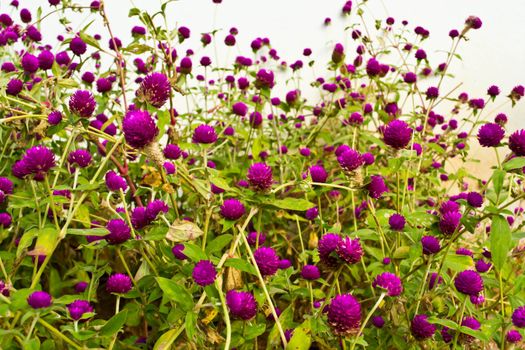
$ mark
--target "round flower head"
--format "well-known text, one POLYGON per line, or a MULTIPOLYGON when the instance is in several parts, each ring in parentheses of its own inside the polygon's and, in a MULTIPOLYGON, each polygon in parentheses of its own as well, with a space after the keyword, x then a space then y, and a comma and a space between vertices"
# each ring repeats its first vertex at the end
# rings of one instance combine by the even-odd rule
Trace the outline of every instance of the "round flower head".
POLYGON ((124 294, 128 292, 132 289, 132 283, 131 279, 127 275, 120 273, 115 273, 109 277, 106 283, 106 289, 109 293, 113 293, 124 294))
POLYGON ((478 29, 481 28, 482 24, 482 20, 479 17, 475 16, 469 16, 465 21, 465 25, 470 28, 474 29, 478 29))
POLYGON ((248 110, 248 106, 242 102, 238 102, 234 104, 233 103, 232 110, 233 114, 244 117, 247 114, 248 110))
POLYGON ((372 323, 375 327, 380 329, 384 326, 385 322, 383 318, 384 317, 379 316, 376 316, 372 317, 372 323))
POLYGON ((483 281, 480 275, 476 271, 470 270, 466 270, 461 272, 455 277, 454 284, 457 290, 462 293, 467 295, 471 295, 478 296, 483 289, 483 281))
POLYGON ((442 203, 439 210, 441 214, 444 214, 448 212, 458 212, 460 208, 458 203, 457 203, 453 201, 449 200, 442 203))
POLYGON ((362 166, 364 162, 362 157, 358 151, 348 148, 339 155, 337 159, 341 167, 346 171, 353 171, 362 166))
POLYGON ((154 221, 160 212, 167 213, 169 209, 169 208, 165 202, 161 200, 155 200, 147 204, 146 210, 145 215, 146 213, 146 218, 150 221, 154 221))
POLYGON ((183 244, 177 244, 172 248, 172 252, 174 256, 174 257, 180 260, 184 260, 188 258, 187 257, 183 252, 183 251, 185 247, 183 244))
POLYGON ((374 175, 370 177, 370 182, 366 187, 368 191, 369 196, 375 199, 377 199, 381 197, 383 193, 388 192, 388 189, 386 185, 382 176, 378 175, 374 175))
POLYGON ((203 287, 214 283, 217 274, 216 270, 214 266, 210 261, 206 260, 202 260, 196 263, 192 273, 192 277, 197 284, 203 287))
POLYGON ((420 314, 415 316, 411 323, 411 332, 414 337, 419 340, 423 340, 432 337, 437 329, 435 325, 428 322, 428 316, 424 314, 420 314))
POLYGON ((126 191, 128 186, 126 180, 117 174, 113 171, 109 171, 105 176, 105 182, 107 187, 109 191, 113 191, 117 192, 121 190, 124 192, 126 191))
POLYGON ((84 118, 90 117, 93 113, 96 107, 96 103, 94 98, 90 91, 83 90, 78 90, 70 97, 69 104, 69 108, 72 113, 84 118))
POLYGON ((434 254, 440 251, 441 248, 439 240, 436 237, 432 236, 424 236, 421 238, 421 242, 423 247, 423 254, 428 255, 434 254))
POLYGON ((259 247, 254 253, 254 257, 258 267, 260 271, 263 276, 270 276, 275 274, 279 268, 279 258, 276 253, 274 249, 270 247, 259 247))
POLYGON ((71 165, 75 165, 81 168, 85 168, 86 167, 91 163, 92 157, 90 153, 86 150, 80 149, 78 150, 72 151, 68 156, 68 161, 71 165))
POLYGON ((48 116, 47 120, 50 125, 58 125, 62 120, 62 113, 58 111, 52 111, 48 116))
POLYGON ((223 204, 220 209, 220 212, 223 217, 229 220, 236 220, 243 216, 245 213, 245 207, 239 200, 231 198, 233 199, 228 199, 224 200, 223 204))
POLYGON ((163 153, 166 158, 174 160, 178 159, 182 155, 182 151, 178 145, 172 144, 168 144, 165 148, 163 152, 163 153))
POLYGON ((87 48, 87 46, 85 42, 79 37, 74 37, 70 42, 69 47, 74 54, 78 56, 80 56, 86 52, 87 48))
POLYGON ((126 242, 131 236, 131 231, 129 227, 124 220, 120 219, 113 219, 108 221, 106 227, 109 232, 109 234, 104 237, 109 244, 118 244, 126 242))
POLYGON ((395 119, 390 122, 383 130, 383 139, 386 144, 396 149, 401 149, 406 147, 410 142, 412 134, 412 130, 407 123, 399 119, 395 119))
POLYGON ((327 233, 319 240, 317 249, 318 249, 320 260, 322 263, 330 267, 335 267, 338 263, 338 258, 332 255, 336 250, 338 245, 342 238, 338 235, 333 233, 327 233))
POLYGON ((23 90, 24 84, 21 80, 17 79, 10 79, 6 87, 6 93, 9 95, 16 96, 23 90))
POLYGON ((337 255, 343 260, 350 264, 354 264, 359 262, 364 253, 362 247, 360 243, 359 238, 351 239, 350 237, 346 237, 341 239, 338 243, 336 250, 337 255))
POLYGON ((405 228, 406 221, 403 215, 395 213, 389 217, 389 225, 392 230, 397 231, 401 231, 405 228))
POLYGON ((253 163, 248 170, 247 178, 249 183, 251 187, 258 191, 266 191, 270 189, 273 182, 272 171, 271 167, 263 163, 253 163))
POLYGON ((8 213, 0 213, 0 227, 7 228, 11 225, 12 221, 11 215, 8 213))
POLYGON ((521 328, 525 328, 525 306, 521 306, 514 310, 514 311, 512 315, 512 322, 515 327, 521 328))
POLYGON ((214 128, 213 127, 208 125, 202 124, 197 127, 194 131, 192 138, 193 142, 196 143, 205 144, 209 144, 213 143, 217 141, 217 135, 214 128))
POLYGON ((13 182, 9 179, 5 177, 0 177, 0 191, 2 191, 5 195, 12 194, 13 192, 13 182))
POLYGON ((255 232, 257 231, 253 231, 249 233, 247 237, 247 240, 250 245, 255 246, 256 244, 261 245, 263 245, 266 239, 266 235, 263 233, 255 232))
POLYGON ((89 302, 85 300, 75 300, 75 301, 67 305, 70 317, 74 320, 78 320, 82 318, 83 314, 93 312, 93 308, 89 302))
POLYGON ((51 306, 52 300, 52 298, 50 294, 44 291, 35 291, 29 295, 27 299, 27 303, 34 309, 46 308, 47 307, 51 306))
POLYGON ((442 216, 439 222, 439 228, 441 232, 445 235, 452 235, 458 228, 460 224, 460 221, 462 217, 461 213, 457 212, 449 211, 450 212, 445 212, 442 216))
POLYGON ((256 315, 257 311, 257 303, 253 295, 249 292, 231 290, 226 293, 226 303, 231 313, 235 318, 239 318, 243 320, 247 320, 251 319, 256 315))
POLYGON ((136 93, 137 97, 141 100, 146 102, 157 108, 161 107, 165 104, 168 99, 170 95, 171 86, 169 81, 167 77, 162 73, 155 72, 150 74, 145 77, 136 93))
POLYGON ((392 273, 388 272, 383 272, 376 277, 373 283, 373 287, 379 287, 386 290, 389 296, 397 296, 401 294, 403 290, 403 286, 399 277, 392 273))
POLYGON ((522 340, 522 335, 516 330, 509 330, 506 335, 506 339, 509 343, 513 344, 518 343, 522 340))
POLYGON ((318 217, 319 213, 319 209, 317 207, 314 207, 307 209, 305 213, 305 218, 309 220, 314 220, 318 217))
POLYGON ((476 192, 469 192, 467 195, 467 201, 469 205, 475 208, 480 208, 483 204, 483 197, 480 193, 476 192))
POLYGON ((516 156, 525 156, 525 129, 520 129, 522 130, 515 131, 509 138, 509 147, 511 151, 513 151, 516 156))
POLYGON ((153 142, 159 131, 154 120, 147 111, 135 110, 131 110, 126 113, 122 123, 122 127, 126 142, 131 146, 135 148, 142 148, 153 142))
POLYGON ((257 72, 256 77, 255 86, 258 88, 272 88, 275 84, 274 79, 274 75, 273 71, 265 69, 261 69, 257 72))
POLYGON ((327 320, 334 333, 338 335, 346 335, 357 329, 359 329, 361 320, 361 308, 357 299, 350 294, 343 294, 341 295, 336 295, 327 307, 327 320))
POLYGON ((55 157, 51 150, 44 146, 35 146, 28 149, 25 154, 22 160, 25 166, 25 168, 28 174, 33 174, 36 180, 41 180, 48 171, 55 166, 55 157))
POLYGON ((21 62, 22 67, 26 73, 33 73, 37 71, 39 67, 39 62, 37 57, 31 54, 27 53, 22 57, 21 62))
POLYGON ((486 147, 495 147, 499 145, 501 141, 504 137, 505 133, 504 129, 498 124, 494 123, 487 123, 482 126, 479 130, 477 136, 479 142, 481 146, 486 147))
POLYGON ((88 283, 84 281, 80 281, 74 285, 74 289, 76 293, 82 293, 86 290, 89 285, 88 283))
POLYGON ((313 165, 308 170, 313 182, 324 183, 325 183, 328 176, 328 174, 324 168, 323 166, 317 165, 313 165))
POLYGON ((301 273, 301 275, 304 279, 309 280, 315 280, 319 278, 320 278, 320 272, 317 266, 313 265, 306 265, 302 268, 301 273))

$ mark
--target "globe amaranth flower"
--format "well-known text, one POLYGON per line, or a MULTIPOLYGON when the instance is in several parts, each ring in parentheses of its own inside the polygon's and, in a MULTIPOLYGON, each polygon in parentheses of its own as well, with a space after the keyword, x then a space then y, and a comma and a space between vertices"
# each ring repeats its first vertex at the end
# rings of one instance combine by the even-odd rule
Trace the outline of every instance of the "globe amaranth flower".
POLYGON ((231 314, 236 318, 244 320, 250 320, 256 315, 257 311, 257 303, 252 293, 241 291, 231 290, 226 293, 226 303, 229 309, 231 314))
POLYGON ((220 212, 223 217, 229 220, 236 220, 243 216, 245 213, 245 209, 244 205, 238 200, 233 198, 232 199, 228 199, 224 200, 223 204, 220 209, 220 212))
POLYGON ((80 56, 86 52, 87 50, 87 44, 79 37, 75 37, 70 41, 69 46, 70 49, 75 55, 80 56))
POLYGON ((131 222, 134 228, 137 230, 141 229, 145 227, 150 224, 151 221, 147 218, 146 213, 146 208, 144 207, 138 207, 134 208, 131 214, 131 222))
POLYGON ((337 158, 340 165, 345 171, 353 171, 362 166, 364 162, 362 157, 358 151, 348 148, 341 153, 337 158))
POLYGON ((439 240, 436 237, 432 236, 422 236, 421 241, 423 249, 423 254, 428 255, 435 254, 440 251, 441 248, 439 240))
POLYGON ((275 84, 274 79, 274 75, 273 71, 265 69, 261 69, 257 72, 256 76, 255 85, 258 88, 272 88, 275 84))
POLYGON ((168 99, 170 95, 171 87, 170 83, 167 77, 163 73, 155 72, 150 74, 145 77, 136 93, 137 97, 141 100, 146 102, 157 108, 161 107, 165 104, 168 99))
POLYGON ((52 298, 50 294, 44 291, 35 291, 29 295, 27 299, 27 303, 34 309, 46 308, 47 307, 51 306, 52 300, 52 298))
POLYGON ((494 147, 498 146, 505 135, 505 131, 499 124, 495 123, 487 123, 480 127, 477 136, 479 142, 481 146, 486 147, 494 147))
MULTIPOLYGON (((469 328, 473 330, 478 330, 481 328, 481 324, 476 318, 469 316, 467 316, 462 320, 461 325, 462 326, 469 328)), ((468 343, 473 341, 474 337, 470 335, 465 334, 461 334, 464 341, 468 343)))
POLYGON ((187 256, 183 253, 185 246, 182 244, 176 244, 172 249, 172 253, 176 259, 183 260, 187 259, 187 256))
POLYGON ((420 314, 415 316, 411 322, 411 332, 414 337, 419 340, 423 340, 432 337, 437 329, 435 325, 428 322, 428 316, 425 314, 420 314))
POLYGON ((406 147, 410 142, 413 130, 409 127, 407 123, 399 119, 395 119, 388 123, 383 130, 383 139, 386 144, 396 149, 401 149, 406 147))
POLYGON ((97 91, 100 93, 104 93, 110 91, 112 87, 112 81, 108 78, 100 77, 102 78, 97 79, 96 84, 97 91))
POLYGON ((169 159, 175 160, 179 158, 182 154, 182 151, 178 145, 172 144, 168 144, 163 151, 164 156, 169 159))
POLYGON ((62 114, 60 111, 53 111, 48 115, 47 120, 50 125, 58 125, 62 120, 63 119, 62 114))
POLYGON ((51 168, 52 168, 56 165, 55 160, 55 156, 52 151, 48 148, 44 146, 35 146, 28 149, 25 153, 22 159, 27 174, 33 174, 35 180, 43 180, 43 178, 51 168))
POLYGON ((120 273, 115 273, 109 277, 106 283, 106 289, 109 293, 113 293, 124 294, 128 292, 132 289, 132 282, 131 278, 127 275, 120 273))
POLYGON ((462 293, 468 295, 472 295, 476 296, 480 294, 483 289, 483 280, 477 271, 469 270, 465 270, 456 275, 454 280, 454 284, 457 290, 462 293))
POLYGON ((350 264, 354 264, 359 262, 364 253, 359 238, 352 239, 348 237, 343 238, 339 241, 337 245, 336 252, 339 257, 346 262, 350 264))
POLYGON ((9 179, 5 177, 0 177, 0 191, 2 191, 5 195, 12 194, 13 192, 13 182, 9 179))
POLYGON ((84 281, 80 281, 74 285, 74 289, 76 293, 82 293, 86 290, 89 285, 88 283, 84 281))
POLYGON ((22 57, 21 62, 22 67, 26 73, 33 73, 37 71, 39 67, 39 62, 37 57, 31 54, 27 53, 22 57))
POLYGON ((512 322, 515 327, 520 328, 525 328, 525 306, 521 306, 514 310, 514 311, 512 315, 512 322))
POLYGON ((194 281, 199 285, 203 287, 214 283, 217 273, 215 268, 211 261, 205 260, 201 260, 195 264, 192 274, 194 281))
POLYGON ((259 247, 253 254, 258 267, 260 271, 263 276, 270 276, 275 274, 279 268, 279 258, 276 253, 274 249, 270 247, 259 247))
POLYGON ((469 192, 467 195, 467 201, 469 205, 475 208, 480 208, 483 204, 483 197, 480 193, 476 192, 469 192))
POLYGON ((237 103, 233 104, 232 109, 233 114, 243 117, 246 115, 248 111, 248 107, 245 103, 241 102, 235 102, 237 103))
POLYGON ((404 229, 406 222, 405 218, 403 215, 395 213, 389 217, 389 225, 392 230, 397 231, 401 231, 404 229))
POLYGON ((168 175, 171 175, 176 173, 176 169, 175 165, 171 162, 166 161, 166 162, 163 163, 163 166, 165 170, 168 175))
POLYGON ((461 213, 452 211, 448 211, 450 212, 445 212, 440 219, 439 224, 439 228, 441 232, 445 235, 451 235, 457 230, 460 225, 460 221, 462 217, 461 213))
POLYGON ((69 104, 69 108, 72 113, 84 118, 90 117, 93 113, 96 107, 96 103, 94 98, 90 91, 83 90, 78 90, 70 97, 69 104))
POLYGON ((43 50, 38 56, 39 68, 43 70, 46 70, 51 69, 54 62, 54 56, 52 52, 48 50, 43 50))
POLYGON ((292 266, 290 260, 286 259, 282 259, 280 260, 279 261, 279 269, 284 270, 292 266))
POLYGON ((75 300, 75 301, 67 305, 68 311, 71 318, 76 321, 77 320, 81 319, 84 314, 87 313, 92 313, 94 310, 90 303, 86 300, 75 300))
POLYGON ((109 171, 105 176, 105 182, 107 187, 109 191, 112 191, 117 192, 121 190, 124 192, 127 190, 128 186, 126 180, 122 177, 117 174, 113 171, 109 171))
POLYGON ((317 248, 319 253, 320 261, 329 267, 334 267, 338 265, 338 260, 334 253, 335 253, 339 243, 341 241, 341 237, 337 234, 332 233, 328 233, 321 237, 321 238, 318 242, 318 246, 317 248))
POLYGON ((304 279, 309 280, 315 280, 319 278, 320 278, 320 272, 318 267, 314 265, 304 265, 301 271, 301 275, 304 279))
POLYGON ((440 284, 443 282, 443 278, 436 273, 437 272, 432 272, 429 277, 429 289, 432 290, 436 284, 440 284))
POLYGON ((10 79, 6 87, 6 94, 14 96, 16 96, 23 90, 24 84, 21 80, 17 79, 10 79))
POLYGON ((384 326, 385 322, 385 321, 382 316, 373 316, 371 320, 373 325, 377 328, 381 329, 384 326))
POLYGON ((465 21, 465 25, 470 28, 474 29, 478 29, 481 28, 482 24, 482 20, 479 17, 475 16, 469 16, 465 21))
POLYGON ((335 296, 327 307, 327 320, 334 333, 338 335, 346 335, 358 329, 359 329, 361 321, 361 307, 357 299, 352 294, 343 294, 335 296))
POLYGON ((110 219, 107 224, 106 227, 109 232, 109 234, 104 237, 109 244, 118 244, 126 242, 131 236, 131 232, 130 228, 124 220, 120 219, 110 219))
POLYGON ((135 110, 131 110, 126 113, 122 123, 122 127, 126 142, 131 146, 138 149, 143 148, 152 143, 158 134, 159 131, 154 120, 147 111, 135 110))
POLYGON ((248 170, 247 177, 249 183, 251 187, 258 191, 266 191, 270 189, 272 185, 273 181, 272 172, 272 168, 264 163, 253 163, 248 170))
POLYGON ((369 196, 375 199, 381 198, 380 197, 384 194, 382 193, 388 192, 388 188, 385 183, 383 177, 380 175, 374 175, 370 177, 370 183, 365 187, 368 191, 369 196))
POLYGON ((201 124, 195 129, 192 137, 192 141, 195 143, 205 144, 209 144, 213 143, 217 141, 217 135, 214 128, 211 126, 205 124, 201 124))
POLYGON ((506 339, 509 343, 513 344, 518 343, 522 340, 522 335, 516 330, 509 330, 506 335, 506 339))
POLYGON ((514 152, 515 156, 525 156, 525 129, 521 129, 514 132, 509 138, 509 149, 514 152))
POLYGON ((70 165, 75 165, 81 168, 85 168, 86 167, 90 164, 92 160, 92 156, 91 155, 87 150, 79 149, 78 150, 72 151, 68 156, 68 163, 70 163, 70 165))
POLYGON ((248 234, 247 239, 248 243, 253 246, 258 245, 263 245, 266 239, 266 235, 265 234, 261 232, 261 233, 254 231, 253 231, 248 234))
POLYGON ((161 200, 155 200, 147 204, 145 215, 146 213, 146 218, 150 221, 154 221, 160 212, 167 213, 169 209, 169 208, 165 202, 161 200))
POLYGON ((389 296, 397 296, 401 294, 403 290, 403 287, 400 278, 394 274, 389 272, 383 272, 376 277, 372 284, 374 288, 378 287, 386 290, 389 296))
POLYGON ((324 183, 326 182, 328 175, 328 174, 322 165, 314 165, 308 168, 308 170, 310 175, 313 182, 324 183))
POLYGON ((318 217, 319 213, 319 209, 317 207, 314 207, 307 209, 305 213, 305 218, 309 220, 314 220, 318 217))

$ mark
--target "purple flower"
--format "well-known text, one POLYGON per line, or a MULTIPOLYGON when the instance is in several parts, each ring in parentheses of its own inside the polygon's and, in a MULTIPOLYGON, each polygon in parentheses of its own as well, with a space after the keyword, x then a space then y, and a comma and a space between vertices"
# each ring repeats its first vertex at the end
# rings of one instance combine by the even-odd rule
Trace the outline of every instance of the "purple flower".
POLYGON ((522 335, 516 330, 509 330, 506 335, 506 339, 509 343, 514 344, 520 342, 522 339, 522 335))
POLYGON ((183 252, 183 251, 185 247, 183 244, 177 244, 172 248, 172 252, 174 256, 174 257, 180 260, 184 260, 188 258, 187 257, 183 252))
POLYGON ((319 211, 317 207, 313 207, 306 210, 305 214, 305 218, 309 220, 315 220, 318 216, 319 215, 319 211))
POLYGON ((22 161, 28 174, 33 174, 36 181, 37 180, 42 180, 48 171, 55 166, 55 156, 50 149, 44 146, 35 146, 28 149, 24 155, 22 161))
POLYGON ((120 273, 115 273, 109 277, 106 283, 106 289, 109 293, 113 293, 124 294, 128 292, 132 289, 132 281, 130 277, 124 274, 120 273))
POLYGON ((233 114, 244 117, 247 113, 248 112, 248 108, 247 105, 242 102, 235 102, 237 103, 233 104, 232 109, 233 114))
POLYGON ((257 72, 256 77, 255 86, 258 88, 272 88, 275 84, 274 79, 274 75, 273 71, 265 69, 261 69, 257 72))
POLYGON ((51 69, 54 62, 54 56, 52 52, 48 50, 44 50, 38 55, 39 67, 40 69, 45 70, 51 69))
POLYGON ((454 202, 456 201, 449 200, 442 203, 439 210, 441 214, 444 214, 448 212, 458 212, 460 208, 458 203, 454 202))
POLYGON ((454 284, 457 290, 462 293, 467 295, 471 295, 478 296, 483 289, 483 281, 480 275, 476 271, 470 270, 464 270, 455 277, 454 284))
POLYGON ((113 219, 108 221, 106 227, 109 232, 109 234, 104 237, 109 244, 118 244, 126 242, 131 236, 131 231, 129 227, 124 220, 120 219, 113 219))
POLYGON ((374 175, 370 177, 370 183, 365 187, 368 191, 369 196, 375 199, 377 199, 381 197, 383 193, 388 192, 388 189, 386 185, 382 176, 380 175, 374 175))
POLYGON ((8 95, 17 96, 23 89, 24 84, 21 80, 17 79, 10 79, 6 87, 6 92, 8 95))
POLYGON ((290 260, 286 259, 282 259, 280 260, 279 261, 279 269, 284 270, 292 266, 290 260))
POLYGON ((386 144, 396 149, 401 149, 406 147, 410 142, 412 134, 412 130, 407 123, 399 119, 395 119, 390 122, 386 126, 383 131, 383 139, 386 144))
POLYGON ((346 171, 353 171, 362 166, 364 161, 359 152, 350 148, 348 148, 348 149, 341 153, 337 158, 338 161, 341 167, 346 171))
POLYGON ((492 265, 491 263, 487 262, 486 262, 482 259, 480 259, 476 261, 475 266, 477 272, 482 273, 487 272, 490 268, 492 265))
POLYGON ((224 200, 223 204, 220 209, 220 212, 223 217, 229 220, 236 220, 243 216, 245 213, 245 208, 243 204, 238 200, 233 198, 229 199, 224 200))
POLYGON ((112 81, 107 78, 102 77, 98 79, 97 79, 96 83, 97 91, 100 93, 102 93, 110 91, 112 87, 112 81))
POLYGON ((322 165, 312 165, 308 170, 313 182, 324 183, 325 183, 328 176, 328 174, 322 165))
POLYGON ((437 87, 429 87, 426 91, 426 98, 429 99, 436 99, 438 96, 439 98, 439 91, 437 87))
POLYGON ((377 276, 373 282, 373 287, 379 287, 383 289, 387 290, 389 296, 397 296, 401 294, 403 290, 403 286, 399 277, 392 273, 388 272, 383 272, 377 276))
POLYGON ((169 159, 175 160, 181 157, 182 151, 178 145, 172 144, 167 144, 163 152, 164 156, 169 159))
POLYGON ((68 161, 71 165, 76 164, 78 167, 83 168, 87 167, 91 162, 92 158, 91 154, 86 150, 80 149, 73 151, 68 155, 68 161))
POLYGON ((505 133, 504 129, 498 124, 494 123, 486 123, 479 129, 477 137, 479 142, 481 146, 486 147, 495 147, 499 145, 501 141, 504 137, 505 133))
POLYGON ((481 28, 482 24, 482 20, 479 17, 475 16, 469 16, 465 21, 465 25, 470 28, 474 29, 478 29, 481 28))
POLYGON ((514 311, 512 315, 512 322, 515 327, 521 328, 525 328, 525 306, 521 306, 514 310, 514 311))
POLYGON ((439 222, 439 228, 441 232, 445 235, 451 235, 457 230, 460 225, 460 221, 462 217, 461 213, 452 211, 448 211, 443 214, 439 222))
POLYGON ((161 107, 165 104, 168 99, 170 95, 171 87, 170 83, 167 77, 162 73, 155 72, 150 74, 145 77, 136 93, 137 97, 142 100, 148 103, 157 108, 161 107))
POLYGON ((483 204, 483 197, 480 193, 476 192, 469 192, 467 195, 467 201, 469 205, 475 208, 480 208, 483 204))
POLYGON ((70 97, 69 104, 69 108, 71 112, 81 117, 86 118, 90 117, 93 113, 96 107, 96 103, 94 98, 90 91, 83 90, 78 90, 70 97))
POLYGON ((514 132, 509 138, 509 147, 511 151, 513 151, 516 156, 525 156, 525 129, 521 129, 514 132))
POLYGON ((253 231, 249 233, 247 237, 247 240, 250 245, 255 246, 258 242, 258 245, 263 245, 265 241, 266 237, 266 234, 253 231))
POLYGON ((126 180, 122 177, 117 174, 113 171, 109 171, 105 176, 105 182, 108 189, 110 191, 119 192, 117 191, 122 190, 124 192, 127 190, 128 186, 126 180))
POLYGON ((80 56, 86 52, 87 48, 87 46, 85 42, 79 37, 75 37, 70 41, 69 46, 70 49, 75 55, 80 56))
POLYGON ((122 127, 126 142, 131 146, 135 148, 142 148, 153 142, 159 131, 154 120, 147 111, 135 110, 131 110, 126 113, 122 123, 122 127))
POLYGON ((202 260, 196 263, 192 273, 192 277, 197 284, 203 287, 214 283, 217 273, 215 268, 211 261, 206 260, 202 260))
POLYGON ((263 276, 270 276, 275 274, 279 268, 279 258, 276 253, 274 249, 270 247, 259 247, 254 253, 254 257, 258 267, 260 271, 263 276))
POLYGON ((272 172, 272 168, 264 163, 253 163, 248 170, 247 178, 249 183, 251 187, 258 191, 266 191, 270 189, 272 185, 273 181, 272 172))
POLYGON ((252 318, 256 315, 257 311, 257 303, 253 295, 249 292, 231 290, 226 293, 226 303, 231 313, 235 318, 239 318, 243 320, 248 320, 252 318))
POLYGON ((68 310, 71 318, 76 321, 82 318, 83 314, 88 313, 92 313, 94 309, 93 308, 89 302, 85 300, 75 300, 75 301, 67 305, 68 310))
POLYGON ((27 303, 34 309, 46 308, 47 307, 51 306, 52 300, 52 298, 50 294, 44 291, 35 291, 29 295, 27 299, 27 303))
POLYGON ((364 253, 362 247, 360 243, 359 238, 352 239, 348 237, 343 238, 338 242, 336 250, 337 255, 343 260, 350 264, 354 264, 360 261, 364 253))
POLYGON ((437 329, 435 325, 428 322, 428 316, 424 314, 420 314, 415 316, 411 322, 411 330, 412 334, 416 339, 421 340, 427 339, 432 337, 437 329))
POLYGON ((440 333, 444 342, 446 343, 450 343, 453 339, 453 332, 448 327, 444 326, 441 331, 440 333))
POLYGON ((406 221, 403 215, 395 213, 389 217, 389 225, 392 230, 397 231, 401 231, 405 228, 406 221))
POLYGON ((372 323, 375 327, 380 329, 384 326, 385 322, 383 318, 384 317, 379 316, 376 316, 372 317, 372 323))
MULTIPOLYGON (((12 194, 13 192, 13 182, 9 179, 5 177, 0 177, 0 191, 5 195, 12 194)), ((1 204, 1 200, 0 202, 1 204)))
POLYGON ((62 113, 59 111, 54 111, 49 114, 47 119, 49 124, 52 125, 58 125, 62 120, 62 113))
POLYGON ((361 319, 361 308, 357 299, 350 294, 344 294, 340 295, 336 295, 327 307, 327 320, 334 333, 338 335, 346 335, 359 328, 361 319))
POLYGON ((214 128, 211 126, 205 124, 201 124, 195 129, 193 134, 192 139, 194 143, 206 144, 210 144, 216 142, 217 138, 217 135, 214 128))
POLYGON ((146 208, 144 207, 137 207, 132 211, 131 216, 131 222, 134 228, 137 230, 141 229, 150 224, 150 220, 146 217, 146 208))
POLYGON ((31 54, 27 53, 22 57, 21 63, 23 70, 28 73, 33 73, 37 71, 39 67, 39 62, 37 57, 31 54))
POLYGON ((150 221, 154 221, 160 212, 167 213, 169 209, 169 208, 164 201, 160 200, 155 200, 147 204, 145 215, 146 213, 146 218, 150 221))
POLYGON ((327 233, 319 240, 317 249, 319 253, 320 261, 330 267, 334 267, 338 265, 338 260, 336 256, 333 256, 333 254, 336 250, 340 241, 341 241, 341 237, 337 234, 331 233, 327 233))
POLYGON ((440 251, 441 248, 439 240, 436 237, 432 236, 424 236, 421 238, 421 242, 423 247, 423 254, 428 255, 435 254, 440 251))
POLYGON ((86 290, 89 285, 88 283, 84 281, 80 281, 74 285, 74 289, 76 293, 82 293, 86 290))
POLYGON ((302 268, 301 273, 301 275, 304 279, 309 280, 315 280, 319 278, 320 278, 320 272, 318 267, 314 265, 306 265, 302 268))

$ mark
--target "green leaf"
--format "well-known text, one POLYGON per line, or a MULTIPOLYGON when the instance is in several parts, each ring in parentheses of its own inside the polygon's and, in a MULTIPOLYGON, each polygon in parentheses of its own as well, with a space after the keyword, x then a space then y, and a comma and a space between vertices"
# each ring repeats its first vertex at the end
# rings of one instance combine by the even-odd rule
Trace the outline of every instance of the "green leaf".
POLYGON ((507 171, 515 170, 516 169, 520 169, 524 167, 525 167, 525 157, 517 157, 508 161, 503 164, 503 169, 507 171))
POLYGON ((91 227, 91 222, 90 218, 89 207, 85 205, 80 205, 77 210, 74 216, 76 220, 80 221, 84 226, 84 227, 89 228, 91 227))
POLYGON ((153 350, 169 350, 171 347, 172 343, 176 340, 176 336, 178 331, 178 329, 171 329, 158 338, 153 348, 153 350))
POLYGON ((307 320, 300 326, 295 329, 292 337, 287 345, 286 350, 306 350, 310 349, 311 339, 309 321, 307 320))
POLYGON ((112 336, 118 333, 118 332, 126 322, 127 314, 127 309, 124 309, 107 321, 104 326, 100 329, 99 335, 103 337, 110 336, 112 336))
POLYGON ((36 243, 34 248, 31 252, 32 255, 48 255, 52 253, 55 247, 58 237, 58 232, 56 228, 47 227, 39 231, 36 243))
POLYGON ((460 332, 472 336, 481 340, 487 342, 490 340, 490 337, 484 333, 479 330, 474 330, 470 328, 465 326, 461 326, 459 329, 460 332))
POLYGON ((492 177, 492 181, 494 185, 494 189, 497 195, 498 194, 501 192, 501 191, 506 173, 506 172, 500 169, 496 169, 493 173, 492 177))
POLYGON ((448 327, 449 328, 453 330, 455 330, 459 329, 459 325, 453 321, 452 320, 444 319, 440 319, 432 316, 428 318, 428 322, 433 324, 437 324, 448 327))
POLYGON ((225 261, 224 265, 226 266, 235 268, 241 271, 249 273, 255 275, 257 274, 255 267, 246 261, 242 259, 238 258, 230 258, 225 261))
POLYGON ((253 339, 264 333, 266 329, 266 324, 262 323, 261 324, 249 325, 247 325, 245 329, 244 338, 247 340, 253 339))
POLYGON ((25 232, 24 233, 21 238, 18 245, 17 250, 16 256, 19 257, 21 256, 22 252, 32 244, 33 240, 38 234, 39 230, 35 228, 29 230, 25 232))
POLYGON ((507 256, 512 247, 512 237, 510 227, 506 219, 500 215, 496 215, 492 217, 492 222, 490 236, 490 248, 492 255, 492 261, 496 269, 500 272, 507 259, 507 256))
POLYGON ((280 199, 272 200, 274 201, 267 203, 269 204, 279 208, 288 210, 305 211, 315 206, 316 205, 312 203, 307 200, 303 199, 295 198, 286 198, 284 199, 280 199))
POLYGON ((184 245, 185 247, 183 251, 185 255, 191 259, 192 260, 196 262, 203 260, 207 260, 208 258, 206 254, 204 253, 200 247, 192 243, 185 243, 184 245))
POLYGON ((99 50, 101 50, 101 48, 98 41, 93 37, 86 33, 82 31, 79 34, 80 38, 88 45, 96 48, 99 50))
POLYGON ((157 277, 156 279, 160 287, 166 296, 171 300, 177 303, 184 311, 188 312, 192 310, 194 306, 193 298, 183 286, 172 280, 165 278, 161 277, 157 277))
POLYGON ((212 241, 208 244, 207 243, 206 252, 208 254, 213 254, 214 252, 218 252, 222 250, 224 247, 230 243, 233 237, 231 234, 224 234, 219 236, 212 241))
POLYGON ((452 254, 448 254, 445 260, 444 265, 444 269, 448 269, 449 268, 455 272, 459 272, 470 268, 473 266, 473 261, 471 257, 469 256, 462 255, 458 255, 454 253, 450 253, 452 254))
POLYGON ((185 320, 185 329, 187 337, 190 341, 193 341, 194 335, 195 335, 197 330, 196 326, 197 322, 197 314, 192 312, 188 312, 186 315, 185 320))
POLYGON ((105 228, 94 228, 90 229, 68 229, 66 234, 85 236, 105 236, 109 234, 109 231, 105 228))

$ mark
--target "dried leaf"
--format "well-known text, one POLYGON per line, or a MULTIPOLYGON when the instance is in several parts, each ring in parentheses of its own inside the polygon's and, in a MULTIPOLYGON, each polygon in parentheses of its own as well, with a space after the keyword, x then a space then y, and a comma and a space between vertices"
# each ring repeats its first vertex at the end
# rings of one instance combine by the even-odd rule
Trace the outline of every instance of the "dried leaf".
POLYGON ((176 220, 170 227, 166 235, 167 239, 173 242, 184 242, 188 241, 193 240, 203 235, 203 231, 194 223, 189 221, 183 220, 176 220))

